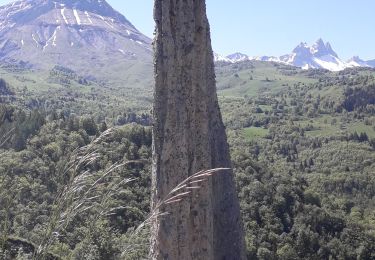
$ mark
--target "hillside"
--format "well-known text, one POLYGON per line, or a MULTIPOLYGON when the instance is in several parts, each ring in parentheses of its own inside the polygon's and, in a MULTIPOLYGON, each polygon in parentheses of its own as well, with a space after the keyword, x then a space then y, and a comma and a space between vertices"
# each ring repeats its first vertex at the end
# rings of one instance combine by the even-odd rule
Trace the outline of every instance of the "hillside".
MULTIPOLYGON (((230 138, 233 158, 239 182, 240 194, 245 221, 248 225, 249 259, 330 259, 333 255, 339 259, 374 259, 374 248, 364 241, 374 241, 375 235, 374 217, 375 207, 374 194, 375 150, 375 102, 374 98, 375 80, 375 71, 367 69, 353 69, 335 73, 320 71, 295 72, 294 78, 305 74, 305 79, 291 84, 287 83, 274 91, 258 91, 258 82, 252 86, 259 92, 255 95, 241 96, 241 92, 226 92, 230 95, 222 97, 222 110, 230 138)), ((233 73, 246 76, 249 69, 245 67, 234 69, 233 73)), ((245 90, 250 93, 251 85, 245 87, 236 84, 233 90, 245 90)), ((273 69, 272 75, 279 75, 284 69, 273 69)), ((275 86, 279 86, 281 82, 274 81, 275 86)))
MULTIPOLYGON (((252 259, 328 259, 334 257, 341 259, 374 259, 375 230, 374 219, 375 122, 374 98, 375 72, 370 69, 352 69, 334 73, 316 70, 306 71, 287 66, 258 61, 235 64, 217 64, 217 76, 221 109, 227 130, 246 232, 248 256, 252 259)), ((68 180, 61 179, 62 170, 78 148, 88 144, 108 127, 115 126, 115 131, 94 145, 101 156, 87 170, 99 177, 111 164, 134 160, 143 160, 141 165, 130 165, 115 171, 105 183, 111 187, 119 177, 137 177, 132 186, 124 185, 104 204, 98 208, 94 207, 71 222, 58 239, 53 237, 50 252, 59 255, 69 255, 78 260, 83 254, 104 259, 110 255, 121 255, 124 245, 130 246, 129 259, 138 259, 147 252, 147 247, 136 247, 134 243, 148 244, 147 229, 134 240, 132 231, 146 216, 149 209, 151 138, 149 109, 152 99, 138 99, 145 93, 141 88, 139 93, 118 92, 117 88, 103 88, 94 82, 86 82, 74 71, 57 66, 44 76, 48 83, 29 78, 33 74, 20 69, 2 67, 2 74, 22 85, 5 85, 0 107, 1 178, 2 188, 1 219, 10 221, 5 235, 44 244, 39 238, 49 223, 54 199, 68 180), (114 211, 107 217, 97 217, 102 206, 114 211), (8 201, 9 195, 18 199, 8 201), (80 243, 74 237, 83 237, 80 243)))
POLYGON ((238 63, 216 63, 217 86, 220 95, 238 97, 242 97, 247 96, 252 97, 260 95, 275 94, 279 92, 289 85, 292 85, 298 83, 303 83, 305 84, 317 82, 317 79, 308 75, 315 72, 311 71, 307 71, 291 66, 272 62, 252 61, 245 61, 238 63))

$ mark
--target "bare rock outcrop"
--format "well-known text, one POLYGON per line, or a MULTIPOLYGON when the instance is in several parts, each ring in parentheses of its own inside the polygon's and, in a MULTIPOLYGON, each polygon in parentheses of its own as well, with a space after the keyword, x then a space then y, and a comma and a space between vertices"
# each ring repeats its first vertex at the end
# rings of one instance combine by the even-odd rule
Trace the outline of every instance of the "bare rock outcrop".
MULTIPOLYGON (((156 85, 154 95, 153 159, 152 196, 153 205, 165 197, 167 193, 184 179, 201 170, 223 167, 231 168, 229 149, 218 103, 216 92, 214 67, 209 25, 206 14, 205 0, 155 0, 154 17, 156 24, 156 36, 154 41, 155 61, 155 75, 156 85)), ((217 174, 183 202, 167 206, 163 209, 171 214, 159 218, 153 223, 150 255, 152 259, 187 260, 193 259, 238 260, 245 259, 243 235, 239 206, 232 171, 217 174)))

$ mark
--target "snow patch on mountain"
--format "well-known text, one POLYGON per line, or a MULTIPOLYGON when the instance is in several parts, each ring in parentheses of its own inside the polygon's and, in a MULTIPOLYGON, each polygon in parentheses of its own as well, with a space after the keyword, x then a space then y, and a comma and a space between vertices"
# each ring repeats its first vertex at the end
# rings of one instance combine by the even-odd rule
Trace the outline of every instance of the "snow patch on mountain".
POLYGON ((277 62, 281 62, 280 59, 280 58, 272 56, 255 56, 251 58, 250 59, 250 60, 263 61, 277 62))
POLYGON ((357 56, 353 56, 352 58, 347 61, 347 65, 350 67, 373 67, 375 66, 371 66, 371 61, 367 62, 361 59, 357 56))
POLYGON ((78 13, 76 9, 73 9, 73 12, 76 19, 78 25, 81 25, 81 20, 78 13))
POLYGON ((233 63, 235 62, 230 59, 219 54, 214 52, 214 61, 217 62, 226 62, 233 63))
POLYGON ((304 69, 324 69, 332 71, 339 71, 353 67, 375 67, 375 60, 369 61, 363 61, 358 57, 354 57, 346 62, 339 58, 329 42, 325 42, 320 38, 310 47, 306 42, 302 42, 293 49, 292 53, 280 56, 281 57, 267 56, 262 56, 250 57, 245 54, 239 53, 235 53, 224 57, 218 54, 215 54, 215 61, 223 61, 232 63, 241 62, 248 60, 252 60, 274 62, 290 65, 304 69))
POLYGON ((326 69, 332 71, 340 71, 345 69, 346 67, 347 69, 347 64, 338 58, 328 54, 329 55, 325 55, 318 58, 316 57, 313 58, 313 60, 318 66, 314 67, 317 68, 321 68, 326 69))
POLYGON ((86 11, 85 10, 85 14, 87 18, 90 23, 90 24, 94 24, 93 23, 88 12, 86 11))
POLYGON ((57 32, 60 28, 60 26, 58 26, 54 31, 51 37, 47 40, 45 45, 43 47, 43 51, 47 48, 50 42, 52 41, 52 46, 56 46, 57 32))
POLYGON ((61 11, 61 16, 62 16, 65 23, 66 24, 68 25, 69 23, 65 15, 65 8, 62 8, 61 11))
POLYGON ((232 61, 233 62, 239 62, 249 60, 249 56, 245 54, 237 52, 237 53, 232 54, 225 57, 226 58, 232 61))

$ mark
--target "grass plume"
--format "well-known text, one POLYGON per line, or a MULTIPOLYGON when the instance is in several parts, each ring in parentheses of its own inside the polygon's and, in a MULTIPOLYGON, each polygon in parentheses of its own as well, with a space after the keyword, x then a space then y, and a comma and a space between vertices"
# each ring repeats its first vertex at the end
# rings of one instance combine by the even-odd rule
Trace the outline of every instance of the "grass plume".
POLYGON ((191 195, 194 190, 202 189, 201 183, 208 181, 209 178, 216 174, 230 170, 230 168, 214 168, 216 169, 202 170, 190 176, 184 180, 180 183, 167 194, 163 199, 156 203, 150 214, 148 216, 134 231, 130 236, 129 240, 130 242, 129 244, 124 246, 124 250, 121 257, 127 257, 125 256, 137 247, 133 242, 138 235, 145 231, 149 231, 146 228, 157 218, 170 214, 171 213, 161 210, 164 206, 179 203, 191 195))

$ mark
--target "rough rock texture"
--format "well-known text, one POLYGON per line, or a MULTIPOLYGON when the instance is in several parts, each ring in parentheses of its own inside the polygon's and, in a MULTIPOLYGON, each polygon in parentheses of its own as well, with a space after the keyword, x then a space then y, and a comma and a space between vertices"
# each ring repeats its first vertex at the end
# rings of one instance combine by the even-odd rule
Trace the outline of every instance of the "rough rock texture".
MULTIPOLYGON (((160 200, 181 181, 200 170, 221 167, 231 167, 229 150, 216 95, 215 77, 209 25, 206 15, 205 0, 155 0, 154 15, 156 23, 156 35, 154 43, 155 59, 155 76, 156 84, 155 91, 153 141, 153 204, 160 200)), ((168 206, 162 209, 172 214, 157 219, 152 228, 151 250, 150 255, 152 259, 165 259, 176 260, 195 259, 236 260, 245 259, 243 235, 238 201, 233 180, 233 175, 231 171, 217 174, 198 191, 179 204, 168 206)))

